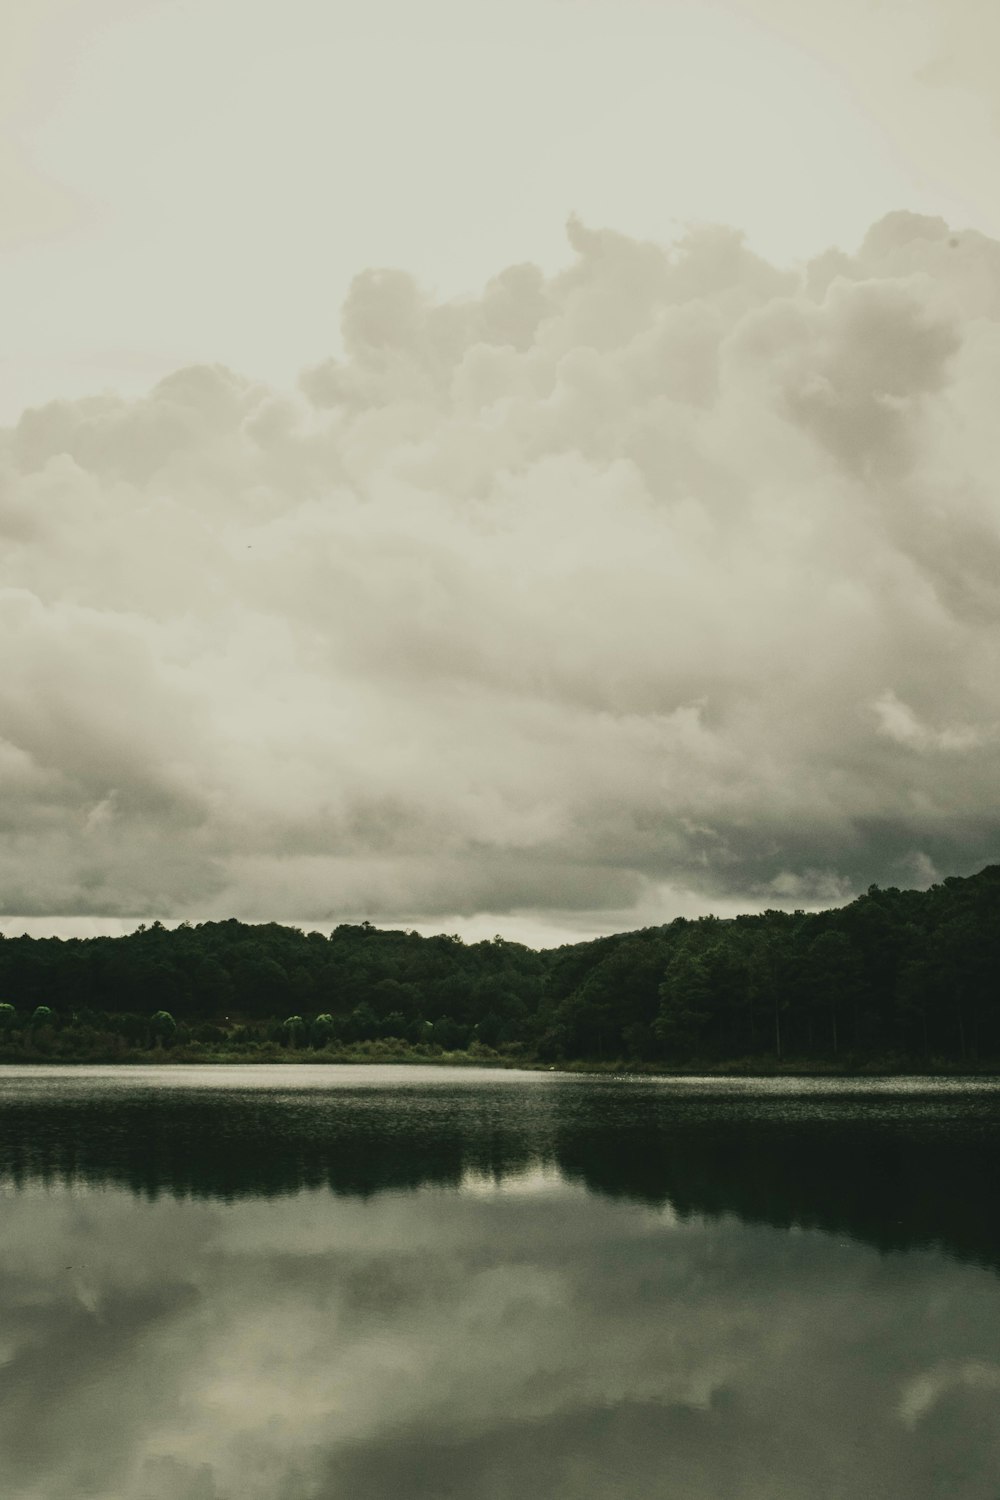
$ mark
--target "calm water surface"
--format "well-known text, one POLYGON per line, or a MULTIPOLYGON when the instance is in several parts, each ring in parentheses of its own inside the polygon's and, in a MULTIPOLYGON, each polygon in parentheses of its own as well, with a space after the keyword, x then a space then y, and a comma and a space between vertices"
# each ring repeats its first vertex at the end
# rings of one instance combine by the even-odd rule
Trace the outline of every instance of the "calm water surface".
POLYGON ((980 1080, 864 1082, 637 1080, 412 1068, 43 1069, 0 1067, 0 1494, 8 1500, 598 1500, 930 1500, 1000 1500, 1000 1085, 980 1080))

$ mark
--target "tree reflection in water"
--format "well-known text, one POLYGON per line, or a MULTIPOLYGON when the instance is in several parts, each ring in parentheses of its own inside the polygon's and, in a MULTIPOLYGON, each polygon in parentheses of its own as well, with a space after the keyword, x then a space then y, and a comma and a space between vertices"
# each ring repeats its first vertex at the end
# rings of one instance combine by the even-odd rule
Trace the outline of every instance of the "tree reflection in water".
POLYGON ((994 1500, 1000 1445, 1000 1290, 994 1185, 1000 1093, 991 1086, 726 1084, 352 1069, 299 1072, 226 1069, 224 1079, 206 1073, 2 1075, 0 1091, 0 1490, 23 1500, 351 1500, 544 1497, 551 1499, 799 1500, 803 1497, 994 1500))

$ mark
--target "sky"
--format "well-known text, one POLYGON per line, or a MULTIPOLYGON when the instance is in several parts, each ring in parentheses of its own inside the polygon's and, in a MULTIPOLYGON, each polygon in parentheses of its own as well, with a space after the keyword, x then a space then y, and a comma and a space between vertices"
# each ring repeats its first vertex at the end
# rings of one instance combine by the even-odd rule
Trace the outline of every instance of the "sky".
POLYGON ((0 21, 0 321, 0 931, 72 934, 233 915, 321 928, 355 920, 547 944, 703 913, 839 904, 873 883, 923 886, 998 858, 998 463, 993 427, 1000 386, 1000 218, 995 189, 1000 87, 1000 12, 988 1, 722 0, 363 0, 35 0, 0 21))

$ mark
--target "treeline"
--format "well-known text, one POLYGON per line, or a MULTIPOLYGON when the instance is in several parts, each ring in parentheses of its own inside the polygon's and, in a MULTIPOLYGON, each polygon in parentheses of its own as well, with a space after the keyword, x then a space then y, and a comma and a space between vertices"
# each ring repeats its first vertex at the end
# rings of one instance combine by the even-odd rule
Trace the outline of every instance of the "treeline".
POLYGON ((846 907, 816 914, 773 912, 727 920, 705 917, 539 952, 499 939, 471 944, 449 937, 377 929, 368 923, 339 926, 328 936, 275 924, 249 925, 232 920, 167 929, 157 922, 120 938, 56 939, 7 938, 0 941, 0 1054, 8 1060, 29 1056, 121 1058, 152 1052, 184 1056, 439 1056, 459 1053, 549 1063, 581 1060, 684 1067, 750 1061, 829 1063, 845 1067, 877 1061, 982 1062, 1000 1058, 1000 865, 968 878, 952 877, 924 892, 873 888, 846 907))

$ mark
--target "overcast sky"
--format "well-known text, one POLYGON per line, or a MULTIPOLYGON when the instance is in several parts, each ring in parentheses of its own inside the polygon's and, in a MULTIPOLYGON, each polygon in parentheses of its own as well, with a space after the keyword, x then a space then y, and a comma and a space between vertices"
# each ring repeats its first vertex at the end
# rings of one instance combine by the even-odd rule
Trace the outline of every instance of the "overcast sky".
POLYGON ((85 0, 33 0, 2 19, 0 448, 0 927, 7 932, 121 930, 141 919, 361 920, 548 942, 698 913, 843 902, 871 882, 922 885, 1000 857, 996 788, 1000 714, 1000 455, 1000 213, 996 202, 1000 13, 992 0, 728 0, 85 0))

